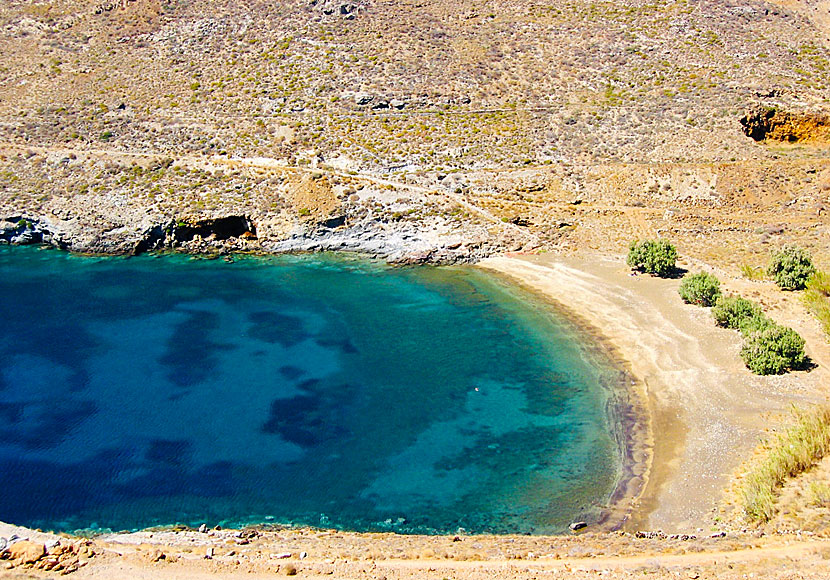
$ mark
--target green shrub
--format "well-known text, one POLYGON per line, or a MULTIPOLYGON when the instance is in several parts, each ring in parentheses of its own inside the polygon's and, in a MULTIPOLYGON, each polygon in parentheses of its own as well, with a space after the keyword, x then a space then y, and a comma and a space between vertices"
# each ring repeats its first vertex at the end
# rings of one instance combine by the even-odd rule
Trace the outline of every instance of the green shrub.
POLYGON ((701 272, 696 274, 687 274, 683 279, 679 288, 679 293, 684 302, 701 306, 713 306, 721 294, 719 286, 719 281, 717 277, 709 273, 701 272))
POLYGON ((741 356, 747 366, 753 373, 761 375, 781 374, 789 370, 803 366, 806 360, 804 349, 805 341, 797 332, 790 328, 774 324, 770 324, 764 328, 750 333, 746 336, 745 343, 741 350, 741 356))
POLYGON ((763 316, 760 305, 754 302, 739 296, 721 296, 717 300, 713 309, 712 313, 718 325, 723 327, 735 329, 740 329, 742 324, 745 320, 760 316, 763 316))
POLYGON ((662 277, 670 276, 674 271, 677 255, 676 248, 666 240, 653 240, 635 241, 630 244, 627 264, 634 269, 662 277))
POLYGON ((809 253, 801 248, 793 246, 786 246, 779 251, 773 253, 768 268, 768 273, 782 290, 799 290, 804 288, 809 278, 815 271, 809 253))
POLYGON ((755 332, 763 331, 775 325, 775 322, 770 319, 762 313, 756 315, 743 318, 739 323, 739 329, 745 338, 755 332))

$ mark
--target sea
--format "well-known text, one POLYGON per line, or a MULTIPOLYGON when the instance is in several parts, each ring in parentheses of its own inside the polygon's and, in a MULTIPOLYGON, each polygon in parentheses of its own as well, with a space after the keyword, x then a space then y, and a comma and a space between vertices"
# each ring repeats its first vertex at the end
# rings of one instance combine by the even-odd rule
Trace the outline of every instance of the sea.
POLYGON ((524 534, 561 533, 574 520, 596 517, 613 491, 622 470, 611 406, 622 376, 591 337, 537 295, 474 267, 396 267, 353 255, 326 254, 210 259, 177 254, 130 257, 84 257, 53 249, 0 247, 0 520, 47 530, 94 533, 173 525, 239 527, 256 524, 425 534, 469 533, 524 534))

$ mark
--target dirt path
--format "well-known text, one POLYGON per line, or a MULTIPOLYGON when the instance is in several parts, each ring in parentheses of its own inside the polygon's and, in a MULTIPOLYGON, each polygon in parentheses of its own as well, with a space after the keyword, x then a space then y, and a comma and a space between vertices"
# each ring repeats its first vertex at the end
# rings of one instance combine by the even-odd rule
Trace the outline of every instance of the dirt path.
MULTIPOLYGON (((826 558, 830 552, 830 540, 797 538, 766 541, 745 542, 739 546, 703 547, 692 542, 686 548, 645 549, 638 555, 613 555, 615 541, 608 536, 591 536, 568 541, 568 549, 549 553, 529 552, 510 558, 498 557, 479 560, 443 558, 428 554, 411 559, 390 555, 397 547, 411 545, 406 537, 381 537, 383 548, 377 553, 343 558, 340 550, 351 541, 346 533, 328 543, 325 551, 307 557, 273 558, 266 546, 259 546, 257 551, 205 559, 202 553, 183 553, 178 545, 147 546, 145 550, 132 550, 127 546, 112 544, 72 576, 79 579, 218 579, 274 577, 274 572, 306 578, 380 578, 526 579, 545 577, 576 579, 601 576, 615 579, 646 575, 650 578, 775 578, 800 579, 825 578, 830 566, 826 558), (569 552, 592 554, 597 556, 570 556, 569 552)), ((464 542, 475 542, 481 551, 512 541, 495 537, 466 537, 464 542)), ((545 538, 537 538, 532 542, 543 551, 545 538)), ((425 540, 415 536, 415 543, 425 540)))
MULTIPOLYGON (((408 191, 426 195, 443 197, 452 201, 471 213, 503 228, 527 238, 528 232, 516 225, 502 220, 488 211, 472 203, 457 193, 441 188, 430 188, 362 173, 349 173, 326 168, 291 166, 279 159, 263 157, 240 158, 214 156, 210 157, 188 156, 177 156, 174 163, 185 167, 205 169, 232 168, 248 168, 263 169, 285 173, 293 173, 320 174, 369 183, 374 185, 391 187, 400 192, 408 191)), ((73 155, 77 157, 114 161, 129 159, 153 160, 165 157, 164 153, 145 151, 123 151, 103 149, 76 149, 60 147, 28 146, 8 143, 0 143, 0 151, 21 153, 28 152, 66 156, 73 155)))

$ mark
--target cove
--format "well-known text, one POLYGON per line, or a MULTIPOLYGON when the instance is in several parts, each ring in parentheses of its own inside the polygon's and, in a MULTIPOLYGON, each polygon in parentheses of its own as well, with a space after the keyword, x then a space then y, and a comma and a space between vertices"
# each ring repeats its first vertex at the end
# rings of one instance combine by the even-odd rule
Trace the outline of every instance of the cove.
POLYGON ((575 519, 590 519, 609 498, 622 469, 607 406, 622 376, 580 331, 534 295, 473 268, 396 268, 353 256, 325 255, 236 258, 233 263, 174 255, 109 258, 79 257, 55 250, 0 248, 0 520, 51 530, 129 530, 175 524, 235 527, 258 523, 420 533, 560 533, 575 519))

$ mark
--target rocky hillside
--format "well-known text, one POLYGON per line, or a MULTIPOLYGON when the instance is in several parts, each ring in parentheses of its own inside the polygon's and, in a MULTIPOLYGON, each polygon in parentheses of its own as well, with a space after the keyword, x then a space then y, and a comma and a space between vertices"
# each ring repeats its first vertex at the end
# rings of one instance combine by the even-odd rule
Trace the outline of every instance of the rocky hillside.
MULTIPOLYGON (((500 249, 597 247, 616 252, 635 236, 668 235, 698 254, 715 256, 724 244, 739 246, 723 253, 735 261, 754 261, 767 251, 764 244, 795 240, 824 253, 818 241, 827 233, 823 209, 828 205, 827 126, 797 121, 821 118, 830 87, 827 10, 823 2, 736 0, 599 2, 583 0, 282 0, 110 0, 9 0, 0 7, 0 216, 7 219, 1 238, 16 240, 39 235, 76 250, 125 251, 171 245, 174 224, 235 216, 252 222, 247 238, 233 236, 231 247, 270 250, 330 247, 366 249, 402 259, 465 260, 500 249), (741 123, 750 109, 758 119, 778 117, 777 130, 756 131, 759 122, 741 123), (800 128, 796 132, 779 129, 787 118, 800 128)), ((199 250, 205 237, 222 238, 204 229, 185 242, 199 250)))

